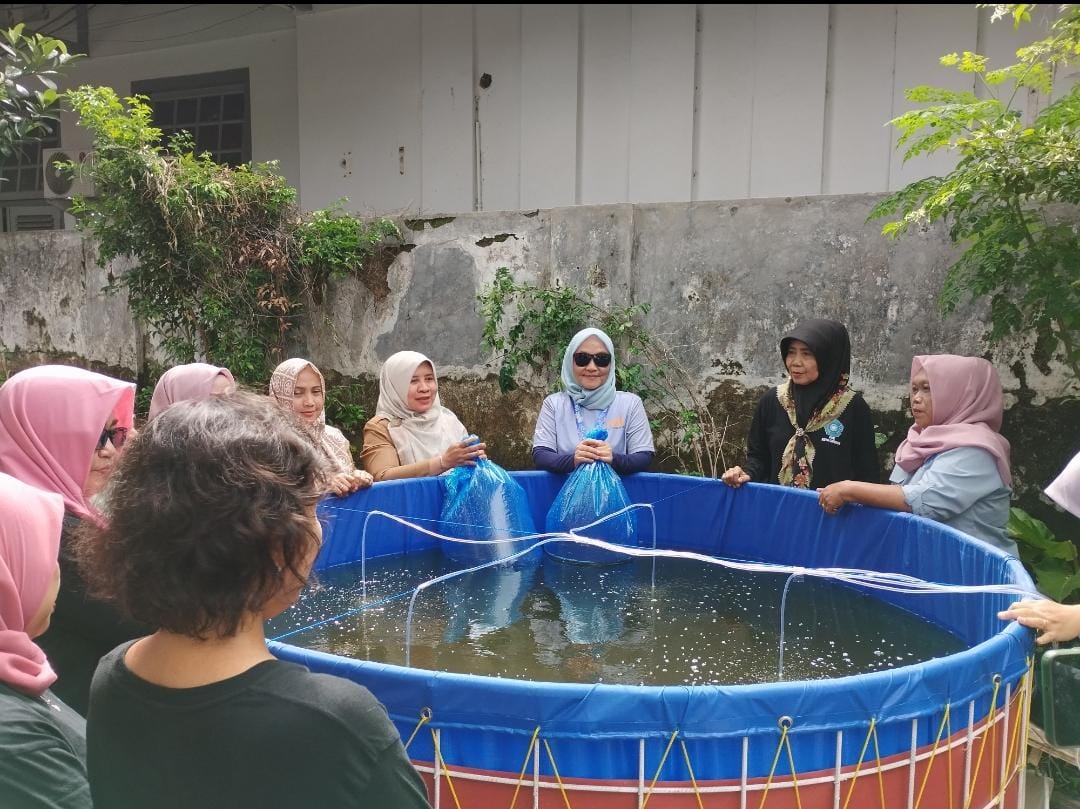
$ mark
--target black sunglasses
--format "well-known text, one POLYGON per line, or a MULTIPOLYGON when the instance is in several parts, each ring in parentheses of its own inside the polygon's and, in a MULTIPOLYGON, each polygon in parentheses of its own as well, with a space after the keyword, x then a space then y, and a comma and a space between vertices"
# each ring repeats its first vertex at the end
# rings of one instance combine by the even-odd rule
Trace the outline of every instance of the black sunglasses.
POLYGON ((96 450, 99 451, 104 450, 106 443, 111 442, 116 449, 120 449, 125 443, 128 432, 128 428, 120 427, 104 428, 98 439, 96 450))
POLYGON ((596 368, 605 368, 610 365, 612 357, 610 353, 605 352, 593 354, 586 352, 577 352, 573 354, 573 359, 576 366, 583 368, 587 367, 591 361, 595 362, 596 368))

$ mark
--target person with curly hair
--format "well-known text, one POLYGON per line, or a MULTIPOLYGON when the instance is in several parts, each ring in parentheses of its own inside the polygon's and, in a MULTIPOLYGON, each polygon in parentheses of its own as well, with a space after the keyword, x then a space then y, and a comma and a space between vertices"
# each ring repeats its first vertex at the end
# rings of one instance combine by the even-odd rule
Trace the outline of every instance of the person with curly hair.
POLYGON ((152 635, 120 646, 102 659, 93 682, 87 737, 89 779, 97 809, 163 809, 321 806, 334 807, 428 807, 426 791, 382 705, 365 688, 339 677, 312 673, 298 665, 276 660, 265 645, 264 621, 293 605, 306 583, 321 542, 321 528, 315 513, 327 462, 287 414, 264 397, 237 394, 175 404, 147 426, 126 451, 110 487, 110 524, 82 534, 76 550, 95 593, 108 594, 124 613, 155 628, 152 635))

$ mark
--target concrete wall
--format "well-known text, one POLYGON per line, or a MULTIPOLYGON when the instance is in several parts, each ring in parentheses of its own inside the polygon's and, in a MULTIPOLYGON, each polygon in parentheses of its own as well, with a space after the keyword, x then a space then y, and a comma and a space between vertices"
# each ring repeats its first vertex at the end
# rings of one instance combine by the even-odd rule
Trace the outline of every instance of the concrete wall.
MULTIPOLYGON (((950 167, 947 155, 903 164, 887 121, 910 107, 903 90, 922 83, 978 90, 973 78, 937 65, 940 54, 977 49, 998 66, 1013 63, 1015 49, 1038 36, 1048 12, 1040 8, 1037 23, 1015 31, 1008 20, 990 25, 990 10, 966 5, 485 5, 366 4, 350 6, 316 5, 314 13, 294 13, 282 6, 229 5, 205 6, 100 5, 90 9, 90 56, 74 70, 73 82, 107 84, 127 95, 133 81, 246 67, 250 70, 253 154, 256 160, 278 159, 309 209, 346 199, 360 213, 491 211, 629 202, 642 203, 886 191, 950 167)), ((67 120, 63 145, 81 148, 89 139, 67 120)), ((1044 101, 1024 94, 1019 101, 1028 115, 1044 101)), ((73 26, 45 23, 47 30, 74 36, 73 26)))
MULTIPOLYGON (((375 295, 355 279, 336 283, 296 337, 295 354, 311 357, 333 382, 360 381, 367 413, 374 412, 376 376, 382 359, 406 347, 428 353, 440 367, 445 402, 488 441, 494 457, 512 467, 528 467, 528 445, 543 390, 526 388, 504 397, 496 391, 494 358, 483 347, 475 296, 506 265, 520 281, 588 286, 601 302, 652 304, 647 326, 670 344, 710 401, 719 423, 728 423, 727 462, 737 462, 754 403, 766 385, 780 381, 779 336, 803 317, 825 316, 846 322, 853 338, 854 380, 876 412, 878 426, 895 447, 908 423, 904 400, 911 355, 938 352, 987 355, 983 311, 976 307, 942 320, 935 299, 953 250, 942 231, 933 230, 890 243, 880 235, 880 223, 864 223, 876 195, 578 207, 407 220, 404 233, 408 247, 387 270, 388 294, 375 295)), ((134 378, 139 361, 139 335, 122 300, 100 295, 106 276, 92 264, 92 250, 74 232, 0 236, 0 351, 10 369, 51 357, 96 365, 134 378)), ((1023 345, 1001 347, 992 355, 1007 391, 1006 433, 1014 443, 1016 477, 1029 496, 1046 483, 1079 446, 1080 400, 1060 364, 1030 365, 1023 345)))

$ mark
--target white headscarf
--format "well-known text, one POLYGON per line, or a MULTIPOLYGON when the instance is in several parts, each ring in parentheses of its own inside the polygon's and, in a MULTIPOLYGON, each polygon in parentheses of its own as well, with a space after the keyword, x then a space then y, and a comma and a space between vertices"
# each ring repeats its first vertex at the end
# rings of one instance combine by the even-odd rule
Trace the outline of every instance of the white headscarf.
POLYGON ((468 432, 453 412, 442 406, 437 391, 430 409, 421 414, 408 409, 407 399, 410 382, 418 367, 425 362, 431 365, 433 374, 437 376, 434 364, 429 358, 419 352, 401 351, 390 356, 384 363, 380 373, 380 385, 376 416, 388 419, 391 438, 397 450, 400 462, 405 465, 442 455, 450 446, 463 440, 468 432))

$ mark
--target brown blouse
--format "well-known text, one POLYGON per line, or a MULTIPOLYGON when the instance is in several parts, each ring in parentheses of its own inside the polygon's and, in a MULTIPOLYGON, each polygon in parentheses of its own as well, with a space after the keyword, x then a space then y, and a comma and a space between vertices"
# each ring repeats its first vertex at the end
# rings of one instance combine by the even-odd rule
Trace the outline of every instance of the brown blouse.
POLYGON ((363 448, 361 454, 361 461, 364 469, 372 475, 375 481, 411 478, 440 475, 444 470, 439 456, 406 465, 401 465, 397 450, 390 435, 388 418, 382 417, 374 417, 366 423, 363 432, 363 448))

